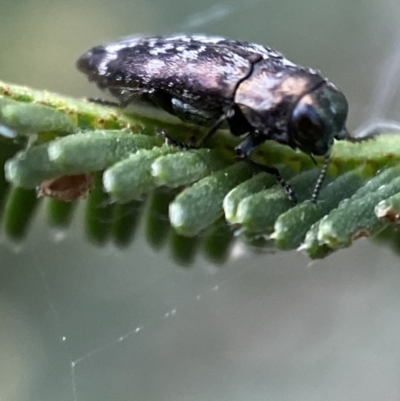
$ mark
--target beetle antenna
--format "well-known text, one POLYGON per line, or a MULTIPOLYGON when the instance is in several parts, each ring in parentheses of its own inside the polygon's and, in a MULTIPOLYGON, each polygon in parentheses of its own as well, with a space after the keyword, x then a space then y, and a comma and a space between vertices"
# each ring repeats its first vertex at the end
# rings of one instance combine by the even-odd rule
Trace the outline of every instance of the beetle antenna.
POLYGON ((316 164, 317 166, 317 162, 311 153, 310 155, 309 155, 311 159, 315 166, 316 164))
POLYGON ((316 203, 323 183, 326 176, 329 164, 331 152, 330 148, 327 153, 324 156, 324 161, 321 170, 314 188, 311 200, 314 204, 316 203))

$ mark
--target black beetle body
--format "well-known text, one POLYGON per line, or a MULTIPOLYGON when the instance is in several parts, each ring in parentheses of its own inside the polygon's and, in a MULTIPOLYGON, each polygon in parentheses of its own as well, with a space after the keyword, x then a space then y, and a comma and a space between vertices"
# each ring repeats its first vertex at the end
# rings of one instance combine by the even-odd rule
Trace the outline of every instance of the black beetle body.
MULTIPOLYGON (((296 65, 274 50, 260 45, 217 37, 176 35, 167 37, 152 37, 132 38, 93 48, 81 56, 77 63, 78 68, 102 89, 106 89, 125 106, 137 98, 147 101, 186 121, 210 127, 206 139, 213 134, 226 121, 233 135, 249 133, 237 149, 238 156, 247 158, 253 148, 266 140, 273 140, 312 155, 325 156, 325 164, 313 193, 313 200, 316 200, 325 175, 330 151, 334 139, 343 139, 348 137, 345 125, 348 109, 346 98, 336 87, 315 70, 296 65)), ((263 166, 264 170, 276 175, 279 181, 287 190, 291 198, 295 199, 294 193, 281 177, 275 168, 263 166)))

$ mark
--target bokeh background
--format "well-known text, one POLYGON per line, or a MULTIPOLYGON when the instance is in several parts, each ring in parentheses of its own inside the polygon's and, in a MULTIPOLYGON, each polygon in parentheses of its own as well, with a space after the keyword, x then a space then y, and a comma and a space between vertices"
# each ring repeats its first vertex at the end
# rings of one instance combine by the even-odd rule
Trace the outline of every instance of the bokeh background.
MULTIPOLYGON (((360 240, 350 248, 313 263, 305 255, 296 252, 260 251, 239 243, 233 247, 226 261, 218 265, 208 261, 200 251, 191 265, 182 268, 174 259, 168 244, 158 249, 150 246, 140 226, 133 242, 123 250, 112 244, 96 245, 84 235, 82 203, 69 230, 61 231, 49 227, 44 209, 39 209, 25 240, 17 244, 8 240, 4 234, 0 237, 0 400, 63 401, 143 400, 162 401, 227 400, 231 401, 396 400, 400 399, 400 259, 395 249, 384 242, 360 240)), ((366 0, 227 0, 223 1, 143 0, 86 1, 36 0, 2 0, 0 16, 0 79, 79 97, 100 95, 74 67, 75 60, 91 46, 131 34, 187 32, 215 34, 266 44, 276 48, 298 63, 318 68, 345 92, 350 104, 349 128, 353 130, 376 119, 400 120, 400 103, 398 97, 400 62, 399 2, 395 0, 370 1, 366 0)))

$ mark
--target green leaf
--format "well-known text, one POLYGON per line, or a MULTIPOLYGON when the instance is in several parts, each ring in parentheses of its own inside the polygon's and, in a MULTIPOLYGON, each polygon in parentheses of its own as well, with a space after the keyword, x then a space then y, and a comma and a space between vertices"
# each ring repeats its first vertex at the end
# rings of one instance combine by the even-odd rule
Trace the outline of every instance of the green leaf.
MULTIPOLYGON (((193 260, 195 250, 201 249, 217 263, 227 256, 234 230, 240 230, 247 241, 258 242, 259 237, 273 239, 280 249, 304 249, 313 258, 324 257, 335 250, 349 245, 358 237, 377 233, 389 225, 398 223, 400 212, 400 135, 381 135, 359 143, 338 140, 334 145, 328 175, 316 206, 308 201, 319 172, 307 155, 269 140, 255 150, 253 157, 260 163, 277 167, 294 188, 300 201, 299 205, 293 205, 273 177, 235 159, 234 149, 240 139, 221 129, 206 143, 207 148, 186 150, 164 144, 158 133, 165 129, 169 136, 190 145, 199 142, 206 129, 134 110, 107 107, 46 92, 0 82, 0 133, 14 134, 18 142, 0 138, 0 157, 5 167, 5 175, 0 182, 0 199, 2 199, 3 229, 11 238, 22 239, 34 214, 38 200, 34 190, 46 180, 96 172, 95 184, 86 202, 86 233, 96 243, 101 244, 111 239, 120 246, 126 246, 132 238, 143 209, 147 239, 156 247, 162 246, 168 237, 173 254, 182 265, 193 260), (205 232, 202 241, 186 239, 182 236, 198 236, 205 232), (142 208, 138 199, 145 199, 149 195, 146 206, 142 208)), ((52 225, 66 228, 72 217, 75 205, 49 200, 48 215, 52 225)))

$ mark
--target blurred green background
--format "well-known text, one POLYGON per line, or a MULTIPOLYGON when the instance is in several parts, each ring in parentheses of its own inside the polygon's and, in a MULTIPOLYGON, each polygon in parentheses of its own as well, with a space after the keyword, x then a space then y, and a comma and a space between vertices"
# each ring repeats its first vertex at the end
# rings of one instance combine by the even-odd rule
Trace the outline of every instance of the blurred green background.
MULTIPOLYGON (((233 246, 226 261, 218 265, 199 252, 185 268, 178 263, 169 245, 181 241, 172 232, 164 231, 165 218, 161 213, 153 215, 152 233, 143 221, 130 245, 122 250, 111 243, 97 244, 87 238, 84 229, 84 202, 80 204, 69 230, 55 229, 49 226, 45 209, 40 206, 25 240, 17 245, 1 234, 0 246, 0 400, 79 400, 153 400, 157 401, 238 400, 394 400, 400 398, 400 348, 399 344, 400 260, 394 249, 386 244, 361 239, 351 248, 337 253, 324 260, 311 263, 306 256, 296 252, 261 251, 239 242, 233 246)), ((0 79, 78 97, 99 96, 99 92, 74 67, 75 60, 91 46, 132 34, 188 32, 215 34, 266 44, 281 51, 294 61, 320 69, 346 93, 350 104, 349 127, 353 130, 373 118, 399 119, 398 81, 400 61, 398 16, 400 11, 399 1, 333 0, 230 0, 218 2, 118 0, 112 1, 2 0, 0 18, 0 79)), ((222 234, 213 237, 215 248, 222 247, 222 234)), ((194 244, 182 244, 184 251, 194 244)))

